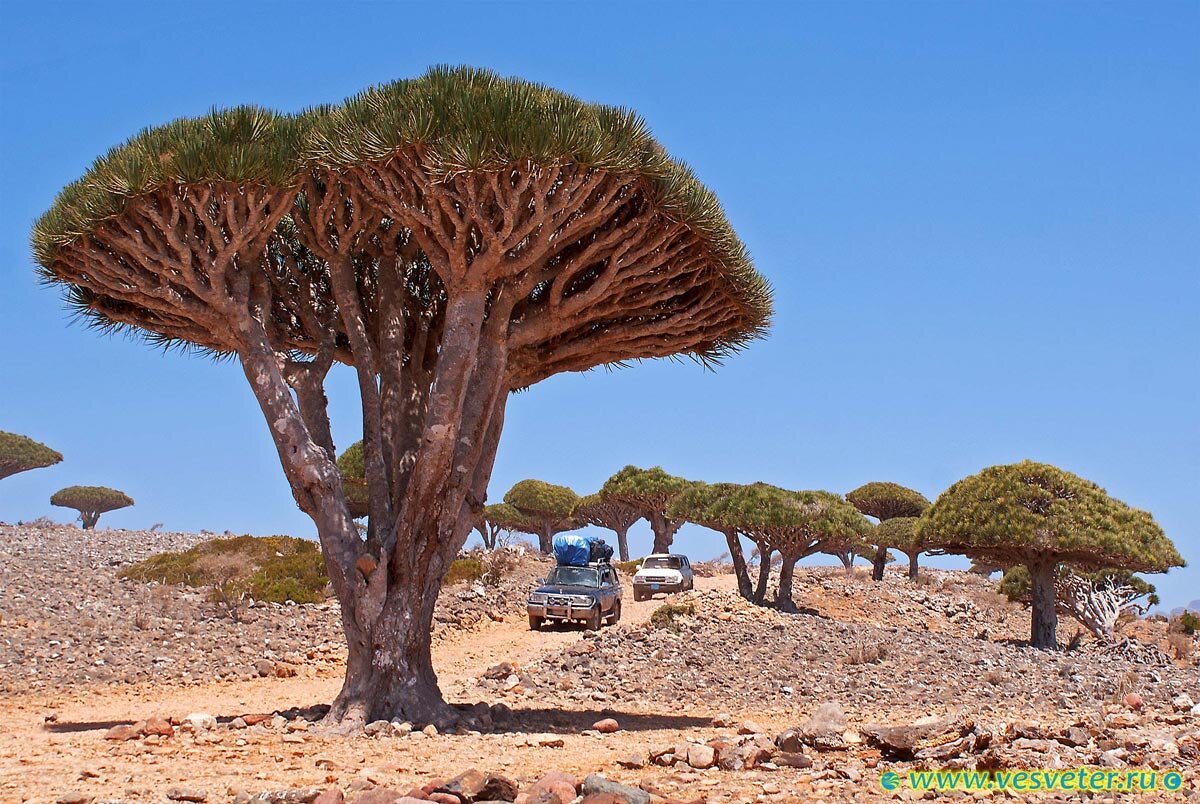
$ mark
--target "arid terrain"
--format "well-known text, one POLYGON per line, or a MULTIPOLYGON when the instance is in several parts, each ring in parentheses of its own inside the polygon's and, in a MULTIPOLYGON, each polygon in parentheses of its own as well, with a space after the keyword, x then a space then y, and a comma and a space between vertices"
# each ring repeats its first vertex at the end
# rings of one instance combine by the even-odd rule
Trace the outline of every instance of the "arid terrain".
MULTIPOLYGON (((935 794, 882 790, 880 773, 918 768, 1150 768, 1183 772, 1183 790, 1158 796, 1197 800, 1200 771, 1200 672, 1192 662, 1168 662, 1157 649, 1102 651, 1087 638, 1076 651, 1050 653, 1027 649, 1028 612, 995 594, 993 582, 966 573, 925 570, 917 585, 891 569, 882 584, 826 567, 797 572, 795 615, 754 607, 737 597, 732 575, 696 578, 696 590, 668 601, 686 607, 674 617, 650 624, 663 599, 635 603, 627 589, 622 623, 595 633, 563 628, 529 632, 523 610, 524 592, 549 564, 537 557, 522 557, 498 585, 458 584, 444 589, 437 616, 435 659, 443 691, 453 703, 479 704, 483 729, 457 734, 426 733, 422 724, 379 724, 365 737, 324 735, 315 721, 339 688, 343 653, 335 608, 330 605, 255 605, 236 621, 198 590, 151 586, 116 578, 118 568, 155 552, 185 548, 210 535, 0 525, 0 801, 284 801, 395 800, 382 792, 420 789, 442 801, 479 799, 430 793, 435 785, 472 769, 502 775, 524 791, 549 772, 562 771, 581 781, 591 773, 645 791, 643 800, 719 802, 912 799, 935 794)), ((1154 623, 1137 623, 1133 629, 1149 645, 1158 639, 1154 623)), ((525 794, 519 799, 546 804, 563 799, 525 794)), ((1064 620, 1059 633, 1066 642, 1078 628, 1064 620)))

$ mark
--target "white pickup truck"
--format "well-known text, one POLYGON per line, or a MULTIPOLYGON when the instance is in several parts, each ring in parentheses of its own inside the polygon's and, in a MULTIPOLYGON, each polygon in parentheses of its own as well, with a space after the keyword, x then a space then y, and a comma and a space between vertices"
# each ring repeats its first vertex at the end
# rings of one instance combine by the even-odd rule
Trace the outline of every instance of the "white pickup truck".
POLYGON ((688 558, 681 554, 651 554, 644 558, 633 578, 634 600, 639 601, 650 598, 657 592, 679 592, 692 589, 694 582, 693 570, 688 558))

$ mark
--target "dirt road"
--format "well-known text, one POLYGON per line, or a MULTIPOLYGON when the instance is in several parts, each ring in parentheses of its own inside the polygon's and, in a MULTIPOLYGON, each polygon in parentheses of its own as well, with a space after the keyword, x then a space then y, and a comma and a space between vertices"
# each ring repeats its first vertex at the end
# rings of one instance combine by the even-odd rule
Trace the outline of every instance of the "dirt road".
MULTIPOLYGON (((158 715, 181 717, 195 711, 222 717, 306 707, 332 700, 339 688, 341 668, 335 665, 293 678, 265 678, 242 681, 102 687, 58 693, 11 697, 0 704, 0 801, 57 800, 65 795, 94 796, 99 800, 163 801, 162 791, 173 785, 202 789, 212 801, 223 801, 234 792, 369 780, 401 788, 476 766, 503 771, 520 781, 530 781, 550 768, 585 774, 603 768, 610 777, 638 781, 635 773, 608 768, 617 758, 650 743, 680 739, 680 725, 705 722, 671 713, 618 712, 626 730, 600 740, 577 734, 607 712, 581 711, 569 713, 573 727, 562 735, 563 747, 539 747, 536 735, 514 734, 377 740, 328 738, 311 733, 285 734, 261 730, 223 731, 204 741, 182 734, 154 746, 138 740, 116 744, 103 739, 110 726, 158 715)), ((436 644, 434 659, 443 691, 449 700, 473 702, 482 697, 473 682, 485 669, 504 661, 521 666, 584 638, 581 629, 560 627, 531 632, 524 619, 508 618, 436 644)), ((645 622, 664 600, 633 602, 632 589, 626 588, 621 629, 645 622)), ((732 589, 733 577, 696 578, 696 589, 732 589)), ((508 702, 519 709, 521 700, 508 702)))

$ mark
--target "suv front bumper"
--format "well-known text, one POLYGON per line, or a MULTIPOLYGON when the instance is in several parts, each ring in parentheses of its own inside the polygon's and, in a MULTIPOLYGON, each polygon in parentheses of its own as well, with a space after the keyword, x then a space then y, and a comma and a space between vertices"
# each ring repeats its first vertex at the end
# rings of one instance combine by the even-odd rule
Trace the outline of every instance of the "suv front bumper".
POLYGON ((660 592, 674 593, 684 591, 687 587, 685 580, 681 578, 677 580, 653 580, 646 578, 639 578, 635 577, 633 580, 635 591, 645 594, 652 594, 660 592))
POLYGON ((562 603, 549 602, 545 603, 539 603, 527 602, 527 612, 529 616, 541 618, 547 620, 576 621, 586 621, 593 616, 597 606, 597 602, 593 600, 589 604, 573 601, 562 603))

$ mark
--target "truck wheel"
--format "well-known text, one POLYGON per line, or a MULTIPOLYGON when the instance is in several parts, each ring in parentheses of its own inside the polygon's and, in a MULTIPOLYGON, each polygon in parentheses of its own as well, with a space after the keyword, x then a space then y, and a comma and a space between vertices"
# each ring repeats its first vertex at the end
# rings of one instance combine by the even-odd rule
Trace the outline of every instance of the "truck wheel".
POLYGON ((600 630, 602 623, 602 617, 600 607, 597 605, 593 613, 589 615, 585 623, 586 630, 596 631, 600 630))
POLYGON ((529 629, 532 631, 539 631, 544 618, 534 615, 528 615, 529 629))
POLYGON ((614 604, 609 616, 608 623, 611 625, 615 625, 620 621, 621 611, 621 603, 618 599, 614 604))

